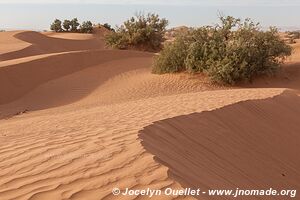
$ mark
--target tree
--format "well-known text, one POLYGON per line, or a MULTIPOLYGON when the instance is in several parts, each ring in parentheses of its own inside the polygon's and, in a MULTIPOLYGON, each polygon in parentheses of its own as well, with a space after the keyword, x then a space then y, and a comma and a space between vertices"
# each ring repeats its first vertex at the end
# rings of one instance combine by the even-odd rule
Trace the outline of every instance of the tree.
POLYGON ((62 30, 62 24, 61 26, 62 22, 58 19, 55 19, 53 23, 51 24, 50 29, 56 32, 61 32, 62 30))
POLYGON ((71 32, 76 32, 78 30, 78 26, 80 25, 77 18, 73 18, 70 22, 72 22, 70 24, 71 28, 71 32))
POLYGON ((164 34, 166 30, 166 26, 168 25, 168 21, 165 19, 160 19, 157 14, 148 13, 147 15, 142 14, 138 14, 135 16, 124 22, 125 23, 114 32, 110 34, 106 37, 106 41, 108 45, 113 47, 120 48, 132 48, 132 47, 140 49, 153 51, 160 49, 162 43, 164 39, 164 34))
POLYGON ((91 21, 85 21, 85 23, 84 21, 80 27, 80 32, 85 33, 92 33, 93 31, 93 25, 91 21))
POLYGON ((63 28, 66 29, 64 30, 68 32, 71 27, 71 21, 69 20, 64 20, 63 24, 63 28))

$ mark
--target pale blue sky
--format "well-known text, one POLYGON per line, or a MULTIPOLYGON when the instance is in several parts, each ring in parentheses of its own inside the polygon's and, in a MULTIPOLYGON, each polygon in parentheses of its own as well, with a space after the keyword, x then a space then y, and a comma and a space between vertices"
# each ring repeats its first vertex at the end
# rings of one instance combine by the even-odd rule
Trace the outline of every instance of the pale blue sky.
POLYGON ((296 28, 300 27, 300 0, 0 0, 0 29, 24 29, 39 30, 48 29, 51 22, 56 18, 63 19, 77 17, 81 21, 86 20, 90 20, 94 23, 103 23, 107 22, 113 25, 118 25, 137 11, 152 12, 158 13, 163 17, 169 19, 171 27, 182 25, 197 26, 211 24, 217 22, 217 14, 219 11, 226 15, 230 15, 244 18, 249 17, 257 21, 261 22, 262 26, 266 26, 275 25, 275 26, 296 28))

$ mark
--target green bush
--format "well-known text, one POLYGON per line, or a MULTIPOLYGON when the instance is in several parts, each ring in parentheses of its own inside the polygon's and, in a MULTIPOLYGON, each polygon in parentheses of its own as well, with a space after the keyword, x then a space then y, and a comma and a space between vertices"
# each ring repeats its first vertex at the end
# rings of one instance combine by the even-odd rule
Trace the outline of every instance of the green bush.
POLYGON ((164 48, 159 57, 155 60, 155 64, 153 69, 153 73, 157 73, 160 74, 173 72, 171 73, 183 71, 185 70, 184 63, 188 53, 187 51, 188 47, 188 42, 186 42, 184 37, 182 36, 183 37, 179 37, 172 43, 167 43, 164 48))
POLYGON ((290 44, 294 44, 296 43, 296 39, 300 39, 300 32, 298 31, 294 31, 290 32, 286 32, 287 34, 287 39, 286 41, 290 44))
POLYGON ((91 21, 85 21, 85 23, 84 21, 80 27, 80 32, 83 33, 92 33, 93 31, 93 25, 91 21))
POLYGON ((62 27, 62 23, 59 19, 55 19, 53 23, 50 25, 50 29, 56 32, 62 32, 63 31, 62 27))
POLYGON ((290 32, 287 32, 289 37, 295 39, 300 39, 300 31, 294 31, 290 32))
POLYGON ((139 14, 124 22, 125 23, 114 32, 110 34, 106 37, 106 41, 109 46, 122 49, 127 48, 136 48, 146 50, 156 50, 160 48, 163 41, 164 35, 168 21, 165 19, 160 19, 158 15, 150 13, 146 15, 139 14))
POLYGON ((103 24, 103 27, 109 30, 110 31, 115 32, 114 28, 112 28, 112 26, 107 23, 103 24))
POLYGON ((115 32, 110 34, 105 37, 105 41, 108 46, 119 49, 124 49, 128 48, 127 42, 128 44, 128 39, 125 37, 123 33, 117 32, 115 32))
POLYGON ((69 20, 64 20, 63 25, 64 30, 68 32, 70 30, 71 26, 71 21, 69 20))
POLYGON ((80 25, 77 18, 73 18, 72 20, 64 20, 63 24, 59 19, 55 19, 55 20, 51 25, 50 29, 56 32, 64 32, 62 31, 69 32, 75 32, 88 33, 92 33, 93 31, 93 25, 91 21, 86 21, 84 22, 80 25))
POLYGON ((79 25, 80 25, 77 18, 73 18, 70 22, 71 30, 71 32, 77 32, 78 30, 79 25))
POLYGON ((291 54, 291 47, 280 39, 277 29, 273 28, 265 32, 260 30, 259 25, 254 23, 249 19, 243 21, 229 16, 227 17, 220 17, 221 23, 214 26, 209 26, 203 27, 190 31, 183 37, 177 38, 174 43, 167 45, 156 59, 153 70, 156 73, 161 73, 178 72, 184 70, 193 73, 197 73, 201 72, 207 74, 214 82, 230 84, 234 84, 239 81, 250 81, 256 76, 264 74, 273 74, 278 68, 285 58, 287 56, 291 54), (178 45, 178 43, 183 43, 186 45, 178 45), (180 61, 175 63, 173 59, 180 61), (180 54, 178 52, 186 52, 180 54))

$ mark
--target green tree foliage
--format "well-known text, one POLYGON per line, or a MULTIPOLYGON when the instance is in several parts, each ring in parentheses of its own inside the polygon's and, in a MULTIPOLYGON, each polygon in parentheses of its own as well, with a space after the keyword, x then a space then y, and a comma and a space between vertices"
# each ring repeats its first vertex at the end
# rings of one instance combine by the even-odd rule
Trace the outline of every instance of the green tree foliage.
POLYGON ((105 37, 105 40, 106 44, 114 48, 121 49, 125 49, 129 47, 128 42, 128 40, 125 36, 124 38, 124 34, 120 32, 116 31, 116 32, 110 34, 105 37))
POLYGON ((115 32, 115 30, 111 27, 112 26, 107 23, 106 23, 102 25, 104 26, 103 27, 111 31, 115 32))
POLYGON ((106 42, 109 46, 122 49, 127 48, 132 48, 132 47, 141 49, 146 50, 156 50, 160 48, 164 38, 164 35, 168 21, 165 19, 160 19, 158 15, 150 13, 146 15, 142 14, 138 14, 130 19, 124 22, 124 24, 120 27, 118 27, 116 31, 110 34, 106 38, 106 42))
POLYGON ((71 21, 69 20, 64 20, 63 25, 64 30, 68 32, 70 30, 71 26, 71 21))
POLYGON ((62 30, 62 23, 59 19, 55 19, 53 23, 50 25, 50 29, 56 32, 61 32, 62 30))
POLYGON ((64 20, 63 25, 62 22, 58 19, 56 19, 51 25, 50 29, 56 32, 63 32, 61 31, 70 32, 77 32, 88 33, 92 33, 93 31, 93 25, 91 21, 86 21, 84 22, 80 25, 77 18, 73 18, 72 20, 64 20))
POLYGON ((164 48, 161 52, 159 57, 157 57, 153 70, 154 73, 162 74, 163 73, 172 73, 182 71, 186 70, 185 69, 185 60, 187 56, 188 52, 188 47, 189 43, 186 40, 187 38, 183 36, 179 36, 173 43, 167 43, 164 48))
POLYGON ((156 60, 153 69, 154 73, 163 73, 185 71, 193 73, 197 73, 201 72, 207 74, 214 82, 230 84, 234 84, 239 81, 250 81, 256 76, 264 74, 274 74, 286 57, 291 54, 291 47, 284 42, 280 37, 276 28, 271 28, 267 31, 260 30, 259 24, 254 23, 250 19, 242 20, 229 17, 220 17, 221 23, 214 26, 208 26, 195 29, 176 39, 175 42, 166 46, 156 60))
POLYGON ((84 21, 80 27, 80 32, 85 33, 92 33, 93 31, 93 25, 91 21, 85 21, 85 23, 84 21))
POLYGON ((71 32, 77 32, 79 25, 80 25, 77 18, 73 18, 70 22, 72 22, 70 24, 71 28, 71 32))

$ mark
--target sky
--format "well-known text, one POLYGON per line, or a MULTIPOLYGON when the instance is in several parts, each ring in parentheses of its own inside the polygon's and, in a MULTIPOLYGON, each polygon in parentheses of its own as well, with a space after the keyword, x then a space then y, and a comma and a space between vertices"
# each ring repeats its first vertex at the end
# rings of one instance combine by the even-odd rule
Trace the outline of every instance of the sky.
POLYGON ((170 21, 170 27, 181 26, 181 25, 194 26, 210 25, 217 22, 218 13, 243 18, 251 17, 255 22, 260 22, 263 27, 276 26, 286 29, 300 29, 300 0, 0 0, 0 29, 45 30, 49 29, 49 24, 56 18, 63 20, 76 17, 81 21, 89 20, 95 23, 108 23, 114 26, 119 25, 125 20, 139 11, 156 13, 170 21))

